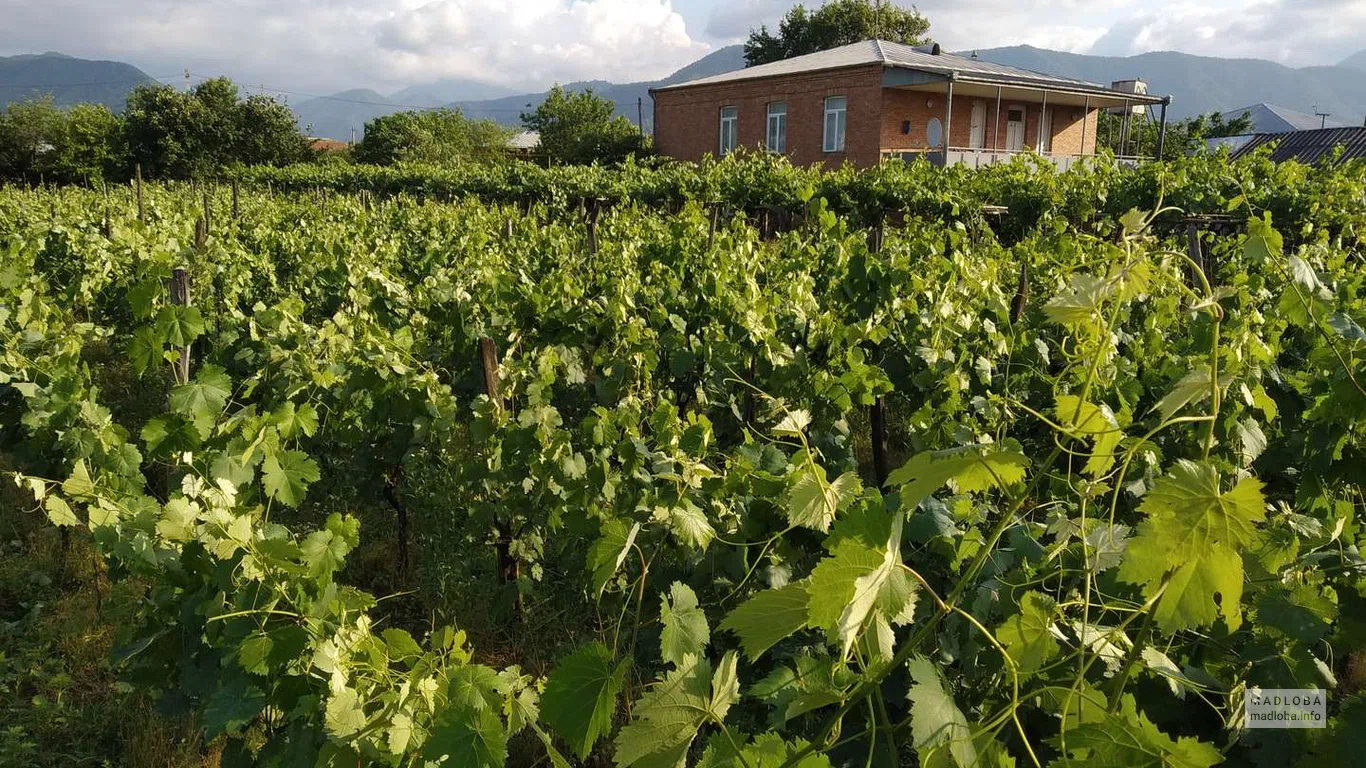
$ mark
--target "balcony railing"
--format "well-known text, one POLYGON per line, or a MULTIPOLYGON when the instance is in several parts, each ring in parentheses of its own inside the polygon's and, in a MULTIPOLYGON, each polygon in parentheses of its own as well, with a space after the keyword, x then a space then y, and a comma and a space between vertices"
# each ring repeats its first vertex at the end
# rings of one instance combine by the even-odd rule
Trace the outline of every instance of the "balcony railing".
MULTIPOLYGON (((922 158, 937 166, 962 165, 977 168, 1010 161, 1018 156, 1031 157, 1054 164, 1058 169, 1065 171, 1096 156, 1067 153, 1039 152, 1032 150, 999 150, 955 147, 946 152, 941 149, 888 150, 882 152, 883 159, 899 159, 907 163, 922 158)), ((1120 164, 1133 166, 1152 159, 1138 156, 1124 156, 1115 158, 1120 164)))

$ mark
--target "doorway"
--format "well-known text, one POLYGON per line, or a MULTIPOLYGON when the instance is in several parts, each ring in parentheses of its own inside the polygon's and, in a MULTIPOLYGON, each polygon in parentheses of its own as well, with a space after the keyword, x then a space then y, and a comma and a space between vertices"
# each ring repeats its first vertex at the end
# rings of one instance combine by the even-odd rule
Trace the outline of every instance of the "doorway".
POLYGON ((971 115, 970 139, 969 146, 973 149, 981 149, 984 147, 985 125, 985 106, 983 102, 979 101, 975 101, 972 108, 971 115))
POLYGON ((1023 151, 1024 147, 1025 127, 1025 109, 1021 106, 1011 106, 1008 111, 1008 119, 1006 135, 1006 150, 1011 151, 1023 151))

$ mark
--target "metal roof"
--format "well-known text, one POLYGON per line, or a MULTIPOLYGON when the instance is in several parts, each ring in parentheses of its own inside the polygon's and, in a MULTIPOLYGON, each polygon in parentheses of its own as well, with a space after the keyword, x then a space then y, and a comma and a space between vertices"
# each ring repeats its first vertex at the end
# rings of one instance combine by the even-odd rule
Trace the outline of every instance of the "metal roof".
POLYGON ((1261 103, 1225 112, 1221 115, 1226 119, 1236 119, 1247 113, 1252 121, 1251 133, 1280 133, 1294 131, 1318 129, 1322 127, 1335 128, 1349 127, 1339 121, 1329 120, 1321 121, 1320 117, 1303 113, 1280 106, 1266 103, 1261 103))
POLYGON ((1269 158, 1276 162, 1296 160, 1302 163, 1311 164, 1330 157, 1338 147, 1344 148, 1340 162, 1355 159, 1366 159, 1366 127, 1351 127, 1347 128, 1332 128, 1276 133, 1258 134, 1242 146, 1229 154, 1234 159, 1249 155, 1260 147, 1275 143, 1269 158))
POLYGON ((507 141, 507 145, 510 149, 519 150, 534 150, 539 148, 540 144, 540 132, 529 130, 523 130, 510 137, 507 141))
POLYGON ((840 47, 685 82, 654 88, 652 92, 867 65, 880 64, 887 68, 907 69, 949 76, 957 80, 1003 85, 1045 88, 1128 98, 1135 103, 1160 103, 1165 99, 1160 96, 1122 93, 1103 85, 994 63, 944 52, 933 52, 938 47, 922 46, 918 47, 885 40, 865 40, 840 47))

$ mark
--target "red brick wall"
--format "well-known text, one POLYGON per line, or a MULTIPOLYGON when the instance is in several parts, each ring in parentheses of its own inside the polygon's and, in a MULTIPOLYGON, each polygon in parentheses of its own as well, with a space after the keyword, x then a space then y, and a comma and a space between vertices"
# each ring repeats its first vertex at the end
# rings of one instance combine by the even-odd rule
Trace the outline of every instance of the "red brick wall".
POLYGON ((781 101, 787 105, 787 156, 796 165, 823 163, 834 168, 846 160, 865 167, 878 162, 882 87, 882 65, 876 64, 862 67, 655 92, 655 147, 664 155, 694 161, 719 151, 720 110, 724 105, 738 108, 738 146, 764 149, 767 125, 767 104, 781 101), (824 153, 823 148, 824 99, 829 96, 847 97, 847 119, 845 153, 824 153))
MULTIPOLYGON (((738 108, 738 146, 763 150, 766 138, 768 103, 781 101, 787 105, 787 156, 796 165, 823 163, 834 168, 847 160, 863 168, 877 163, 883 151, 904 151, 928 148, 927 127, 931 119, 945 120, 945 93, 941 91, 914 91, 882 87, 882 65, 662 91, 655 94, 655 146, 662 153, 675 158, 695 161, 719 151, 720 110, 724 105, 738 108), (824 98, 839 95, 848 99, 845 153, 823 153, 824 98), (910 134, 902 133, 904 121, 910 120, 910 134)), ((1037 147, 1040 104, 1001 103, 999 131, 995 98, 955 96, 949 140, 952 147, 969 146, 973 102, 981 102, 984 110, 984 147, 1005 149, 1007 115, 1012 104, 1026 108, 1024 149, 1037 147)), ((1053 152, 1094 154, 1098 111, 1092 110, 1087 120, 1085 149, 1081 148, 1082 107, 1054 106, 1053 113, 1053 152)))

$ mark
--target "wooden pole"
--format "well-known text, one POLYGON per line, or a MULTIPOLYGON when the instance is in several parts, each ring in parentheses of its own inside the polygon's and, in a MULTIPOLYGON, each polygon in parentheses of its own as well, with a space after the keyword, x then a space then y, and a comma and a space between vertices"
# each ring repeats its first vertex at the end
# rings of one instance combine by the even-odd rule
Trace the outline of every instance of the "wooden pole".
MULTIPOLYGON (((875 477, 879 490, 885 486, 890 472, 888 457, 885 411, 885 401, 883 395, 878 395, 869 409, 870 437, 875 477)), ((874 231, 874 251, 878 253, 882 249, 885 218, 885 214, 880 216, 874 231)))
POLYGON ((1029 297, 1029 277, 1028 262, 1021 262, 1016 294, 1012 302, 1011 315, 1012 323, 1018 323, 1023 319, 1029 297))
POLYGON ((203 193, 203 217, 204 231, 206 235, 211 230, 211 204, 208 184, 205 183, 203 193))
MULTIPOLYGON (((513 534, 510 521, 499 519, 496 523, 496 538, 495 545, 499 580, 504 586, 512 585, 514 589, 514 611, 518 620, 522 619, 524 607, 519 585, 520 563, 511 553, 513 534)), ((490 338, 484 337, 479 340, 479 350, 485 393, 492 403, 496 413, 501 413, 504 407, 500 392, 498 368, 498 357, 495 342, 490 338)))
POLYGON ((233 179, 231 183, 232 211, 232 216, 234 220, 238 220, 240 216, 239 197, 239 183, 237 179, 233 179))
POLYGON ((588 215, 587 228, 588 246, 590 254, 596 254, 599 249, 597 234, 597 225, 601 210, 601 201, 595 199, 588 203, 588 215))
MULTIPOLYGON (((1188 255, 1195 266, 1191 269, 1198 268, 1205 276, 1206 280, 1210 279, 1210 271, 1207 266, 1204 259, 1199 227, 1198 223, 1192 220, 1187 222, 1188 255)), ((1198 277, 1192 273, 1189 279, 1192 285, 1198 284, 1198 277)))
POLYGON ((138 217, 140 223, 146 223, 143 189, 143 184, 140 163, 135 165, 135 183, 138 217))
POLYGON ((110 216, 110 206, 108 184, 102 180, 102 192, 104 200, 103 221, 103 235, 106 239, 110 238, 112 234, 110 216))
MULTIPOLYGON (((170 300, 173 305, 188 307, 192 305, 191 298, 191 280, 184 268, 175 268, 169 286, 170 300)), ((172 367, 175 384, 188 384, 190 376, 190 365, 191 345, 188 341, 185 345, 175 348, 179 356, 172 367)))

